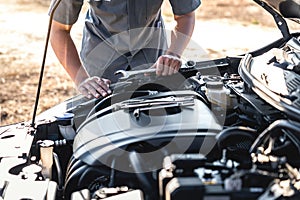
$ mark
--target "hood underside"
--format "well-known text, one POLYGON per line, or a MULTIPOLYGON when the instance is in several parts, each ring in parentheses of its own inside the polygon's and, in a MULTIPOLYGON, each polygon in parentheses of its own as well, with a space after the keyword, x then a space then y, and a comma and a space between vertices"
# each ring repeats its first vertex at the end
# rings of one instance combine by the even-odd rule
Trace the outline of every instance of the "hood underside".
POLYGON ((300 0, 262 0, 267 3, 278 11, 283 17, 287 18, 292 19, 300 23, 300 0))

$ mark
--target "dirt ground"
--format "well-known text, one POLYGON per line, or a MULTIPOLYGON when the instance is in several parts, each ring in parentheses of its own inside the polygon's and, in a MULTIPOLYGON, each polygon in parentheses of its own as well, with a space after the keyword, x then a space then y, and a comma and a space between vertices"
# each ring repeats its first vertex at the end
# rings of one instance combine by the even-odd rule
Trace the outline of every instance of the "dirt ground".
MULTIPOLYGON (((0 33, 0 112, 0 125, 8 124, 22 121, 26 121, 31 119, 42 60, 48 23, 47 6, 48 2, 37 2, 26 0, 0 0, 0 22, 1 26, 0 33)), ((244 26, 256 26, 261 29, 275 25, 268 14, 263 14, 263 10, 250 0, 241 0, 237 1, 231 0, 203 0, 201 6, 197 11, 197 21, 209 23, 210 21, 228 25, 238 24, 244 26)), ((40 101, 39 102, 38 113, 76 94, 77 93, 72 82, 67 75, 54 56, 50 46, 49 45, 40 101)), ((163 13, 167 23, 172 20, 172 13, 168 4, 166 3, 163 8, 163 13)), ((74 27, 73 35, 80 46, 81 28, 82 24, 80 23, 74 27)), ((207 48, 208 52, 214 52, 213 57, 225 56, 228 52, 225 50, 221 52, 212 48, 207 48)), ((83 17, 79 21, 83 22, 83 17)))

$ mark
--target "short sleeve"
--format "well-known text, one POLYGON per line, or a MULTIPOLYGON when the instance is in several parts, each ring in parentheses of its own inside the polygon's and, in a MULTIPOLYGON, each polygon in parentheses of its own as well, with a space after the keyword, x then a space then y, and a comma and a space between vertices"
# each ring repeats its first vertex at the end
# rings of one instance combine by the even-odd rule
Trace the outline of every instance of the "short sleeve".
POLYGON ((172 7, 173 13, 176 15, 183 15, 193 11, 199 7, 201 3, 201 0, 169 0, 172 7))
MULTIPOLYGON (((54 20, 63 24, 70 25, 74 24, 78 19, 79 15, 80 12, 83 4, 83 0, 61 0, 57 8, 54 12, 53 18, 54 20)), ((50 6, 48 14, 49 14, 49 16, 52 11, 56 1, 59 1, 57 0, 52 0, 50 6)))

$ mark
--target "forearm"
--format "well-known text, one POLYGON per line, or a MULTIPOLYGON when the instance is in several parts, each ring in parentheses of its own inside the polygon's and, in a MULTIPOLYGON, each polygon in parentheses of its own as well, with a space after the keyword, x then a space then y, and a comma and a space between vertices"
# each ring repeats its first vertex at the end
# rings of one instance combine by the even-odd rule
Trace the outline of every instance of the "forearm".
POLYGON ((187 46, 192 36, 194 30, 195 20, 195 14, 196 13, 192 12, 184 15, 175 15, 174 18, 177 23, 171 33, 171 42, 166 54, 177 55, 175 56, 181 57, 182 54, 184 50, 187 46))
POLYGON ((53 28, 51 32, 51 37, 50 39, 52 47, 58 59, 76 85, 78 85, 84 80, 89 77, 88 76, 81 63, 76 47, 70 35, 70 31, 71 27, 65 26, 61 26, 55 22, 53 28))
POLYGON ((109 88, 110 80, 104 79, 96 76, 90 77, 89 76, 82 65, 75 45, 70 34, 72 26, 70 25, 66 25, 53 21, 50 39, 52 47, 58 59, 76 85, 79 92, 80 92, 84 95, 89 98, 95 97, 98 98, 102 96, 106 96, 112 92, 109 88))

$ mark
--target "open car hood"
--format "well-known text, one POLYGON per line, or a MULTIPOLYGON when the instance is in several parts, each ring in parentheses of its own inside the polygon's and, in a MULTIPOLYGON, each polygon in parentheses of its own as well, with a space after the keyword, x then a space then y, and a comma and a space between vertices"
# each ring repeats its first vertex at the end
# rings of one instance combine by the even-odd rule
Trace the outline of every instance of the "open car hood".
POLYGON ((298 23, 300 23, 300 0, 264 0, 264 1, 277 10, 283 17, 291 19, 297 22, 298 23))

